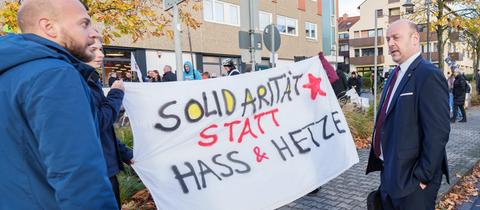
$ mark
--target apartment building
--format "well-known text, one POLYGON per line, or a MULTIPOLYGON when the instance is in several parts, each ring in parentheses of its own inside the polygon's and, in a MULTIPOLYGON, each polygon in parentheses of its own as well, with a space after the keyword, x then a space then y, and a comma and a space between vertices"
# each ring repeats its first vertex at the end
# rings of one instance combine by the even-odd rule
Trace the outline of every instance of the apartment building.
MULTIPOLYGON (((370 75, 374 70, 375 13, 377 13, 377 24, 378 36, 377 41, 378 45, 377 68, 380 73, 384 73, 392 69, 396 66, 388 52, 388 45, 385 38, 386 32, 389 24, 399 19, 406 13, 406 9, 401 5, 405 3, 403 0, 366 0, 359 5, 360 15, 360 20, 350 28, 348 33, 350 38, 349 44, 350 48, 349 50, 350 56, 349 60, 350 64, 350 71, 355 71, 364 77, 370 75)), ((473 62, 471 58, 464 55, 463 51, 467 50, 465 45, 459 37, 458 33, 451 33, 451 37, 445 47, 445 57, 449 57, 454 60, 464 72, 469 73, 473 72, 473 62)), ((427 45, 427 32, 425 23, 417 24, 420 35, 420 40, 422 55, 427 60, 427 48, 430 48, 431 62, 438 65, 439 59, 439 55, 437 51, 438 42, 436 32, 430 32, 430 38, 429 45, 427 45)), ((444 72, 448 72, 448 66, 444 72)), ((422 0, 417 4, 422 4, 422 0)))
POLYGON ((344 58, 344 62, 342 62, 338 63, 338 69, 339 69, 347 73, 350 71, 350 46, 349 42, 350 38, 350 28, 356 23, 360 20, 360 16, 348 17, 348 14, 344 14, 343 16, 338 19, 338 42, 339 56, 341 56, 344 58))
MULTIPOLYGON (((337 42, 335 34, 336 30, 336 15, 338 0, 258 0, 259 22, 258 33, 263 33, 263 29, 270 24, 275 23, 281 34, 281 45, 278 51, 277 65, 284 65, 306 57, 316 56, 320 51, 325 51, 326 56, 332 54, 331 46, 337 42), (329 47, 324 47, 323 42, 328 42, 329 47), (324 22, 329 23, 326 27, 324 22)), ((240 14, 240 0, 203 0, 198 2, 204 7, 202 11, 193 13, 194 17, 203 23, 199 29, 189 31, 182 25, 181 39, 183 55, 183 61, 192 61, 194 67, 200 71, 208 71, 211 75, 220 76, 225 73, 221 65, 222 61, 227 58, 233 58, 241 72, 245 72, 250 67, 240 60, 242 52, 239 48, 240 14), (191 40, 191 50, 190 52, 189 39, 191 40)), ((123 72, 129 70, 130 54, 133 53, 142 72, 155 69, 161 70, 165 64, 175 67, 174 41, 166 37, 150 37, 135 43, 128 37, 121 37, 105 48, 106 55, 104 72, 106 76, 110 71, 123 72)), ((270 53, 264 46, 261 52, 261 58, 260 68, 270 68, 270 53)), ((328 57, 333 61, 333 57, 328 57)))

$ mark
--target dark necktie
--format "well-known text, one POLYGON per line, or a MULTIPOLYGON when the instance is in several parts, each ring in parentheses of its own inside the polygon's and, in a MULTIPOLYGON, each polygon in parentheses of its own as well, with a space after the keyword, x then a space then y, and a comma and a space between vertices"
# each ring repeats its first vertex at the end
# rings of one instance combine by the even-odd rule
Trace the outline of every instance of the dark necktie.
POLYGON ((398 65, 394 70, 394 74, 391 80, 388 85, 387 94, 384 100, 376 123, 374 135, 374 151, 377 158, 379 158, 381 153, 381 131, 386 114, 387 109, 390 99, 392 93, 397 79, 398 73, 400 71, 400 67, 398 65))

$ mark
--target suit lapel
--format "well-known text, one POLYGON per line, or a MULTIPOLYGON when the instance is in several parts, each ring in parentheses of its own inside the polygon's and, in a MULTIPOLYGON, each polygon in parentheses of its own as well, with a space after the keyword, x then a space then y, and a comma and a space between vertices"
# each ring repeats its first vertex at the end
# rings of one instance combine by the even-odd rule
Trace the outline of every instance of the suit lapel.
MULTIPOLYGON (((377 109, 377 119, 375 119, 375 122, 379 121, 378 120, 379 115, 385 101, 386 93, 387 95, 388 88, 383 88, 380 100, 380 102, 377 109)), ((389 87, 389 83, 390 84, 393 77, 394 73, 392 70, 391 73, 390 73, 386 83, 385 82, 385 87, 389 87)))
POLYGON ((388 108, 385 118, 388 116, 395 107, 397 100, 400 94, 403 90, 403 89, 408 82, 413 73, 418 65, 423 59, 421 55, 415 59, 409 67, 408 69, 403 76, 402 79, 394 93, 394 94, 392 97, 391 103, 389 107, 388 108))

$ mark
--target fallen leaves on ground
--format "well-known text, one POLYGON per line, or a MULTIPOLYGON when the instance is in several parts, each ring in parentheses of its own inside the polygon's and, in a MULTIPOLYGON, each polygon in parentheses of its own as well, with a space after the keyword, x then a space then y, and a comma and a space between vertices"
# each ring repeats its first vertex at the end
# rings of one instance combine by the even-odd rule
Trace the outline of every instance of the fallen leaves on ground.
POLYGON ((141 209, 148 210, 152 210, 156 209, 153 199, 147 189, 144 189, 139 191, 134 195, 132 196, 132 200, 127 203, 122 204, 122 210, 134 210, 141 209))
MULTIPOLYGON (((453 186, 449 192, 442 197, 441 201, 437 204, 436 209, 439 210, 452 210, 458 207, 465 202, 469 201, 469 198, 480 195, 477 188, 477 185, 480 180, 480 161, 475 164, 470 174, 467 175, 462 178, 453 186)), ((457 176, 458 178, 458 173, 457 176)))

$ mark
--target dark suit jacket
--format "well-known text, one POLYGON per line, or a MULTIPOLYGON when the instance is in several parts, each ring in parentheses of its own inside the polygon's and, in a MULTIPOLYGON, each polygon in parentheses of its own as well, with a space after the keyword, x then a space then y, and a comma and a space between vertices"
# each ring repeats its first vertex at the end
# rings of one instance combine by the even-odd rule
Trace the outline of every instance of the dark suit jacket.
MULTIPOLYGON (((398 198, 406 196, 418 189, 419 182, 429 184, 437 173, 444 173, 449 182, 447 158, 445 147, 449 138, 450 128, 449 115, 448 92, 447 81, 440 70, 419 56, 408 68, 394 93, 381 130, 377 135, 381 135, 384 161, 376 158, 372 147, 367 168, 367 174, 374 171, 382 171, 381 178, 382 183, 380 189, 388 194, 393 198, 398 198)), ((382 107, 386 96, 387 88, 384 88, 379 106, 382 107)), ((388 80, 387 85, 391 81, 393 73, 388 80)))

